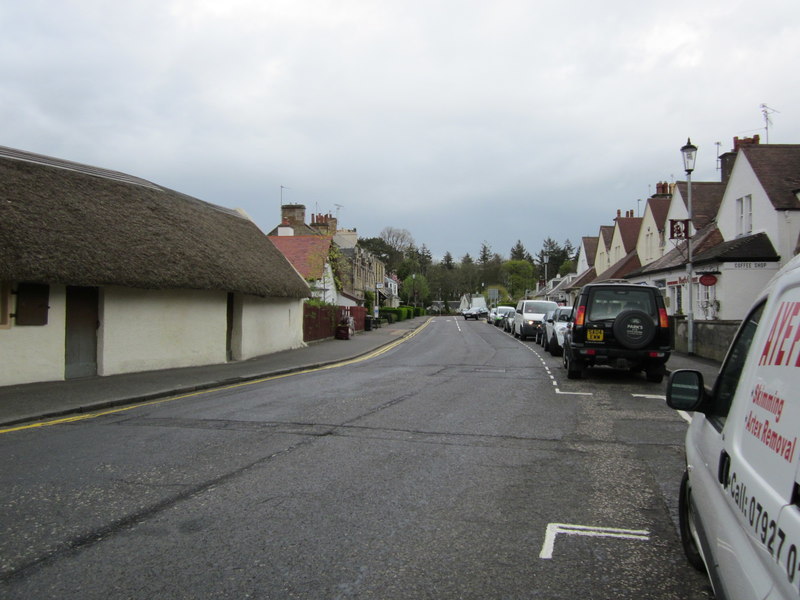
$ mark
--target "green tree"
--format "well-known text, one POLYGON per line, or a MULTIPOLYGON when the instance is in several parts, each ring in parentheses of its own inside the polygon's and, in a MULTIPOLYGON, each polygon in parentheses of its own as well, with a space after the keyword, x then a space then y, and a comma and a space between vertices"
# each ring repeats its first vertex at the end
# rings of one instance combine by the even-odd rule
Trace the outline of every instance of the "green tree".
POLYGON ((374 238, 367 238, 359 239, 358 245, 370 252, 383 262, 387 273, 395 273, 400 263, 404 257, 403 253, 391 246, 384 240, 375 236, 374 238))
POLYGON ((575 260, 565 260, 559 268, 558 274, 562 277, 570 273, 576 272, 577 266, 575 260))
POLYGON ((430 289, 427 278, 423 275, 419 273, 415 273, 407 276, 403 281, 401 293, 401 297, 407 305, 422 306, 426 305, 430 299, 430 289))
POLYGON ((537 255, 536 262, 538 269, 538 278, 541 280, 549 280, 556 276, 559 268, 564 259, 563 248, 556 242, 549 237, 543 242, 543 246, 537 255))
POLYGON ((451 270, 455 269, 456 265, 452 256, 450 252, 446 251, 442 261, 442 264, 446 269, 451 270))
POLYGON ((433 257, 431 252, 424 243, 419 250, 418 261, 419 259, 420 269, 423 274, 426 274, 428 269, 433 263, 433 257))
POLYGON ((533 266, 527 260, 510 260, 503 263, 502 271, 509 294, 513 299, 517 299, 523 296, 526 290, 533 288, 534 272, 533 266))
POLYGON ((459 269, 458 288, 459 295, 469 293, 480 292, 480 273, 471 256, 467 253, 462 257, 459 269))
POLYGON ((527 260, 529 255, 521 241, 522 240, 518 240, 515 246, 511 248, 510 256, 510 260, 527 260))

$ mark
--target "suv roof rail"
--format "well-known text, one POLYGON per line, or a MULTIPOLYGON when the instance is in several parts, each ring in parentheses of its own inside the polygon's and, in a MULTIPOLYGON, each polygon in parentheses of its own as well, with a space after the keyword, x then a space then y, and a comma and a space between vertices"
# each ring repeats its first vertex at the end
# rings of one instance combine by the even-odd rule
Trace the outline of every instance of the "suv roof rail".
POLYGON ((626 279, 609 279, 601 281, 595 282, 592 283, 604 284, 615 283, 633 284, 634 283, 626 279))

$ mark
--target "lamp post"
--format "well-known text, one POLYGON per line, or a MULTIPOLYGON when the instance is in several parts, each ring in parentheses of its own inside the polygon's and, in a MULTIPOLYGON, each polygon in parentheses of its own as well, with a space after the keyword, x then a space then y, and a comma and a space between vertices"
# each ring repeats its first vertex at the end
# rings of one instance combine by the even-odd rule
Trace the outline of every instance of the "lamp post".
POLYGON ((692 144, 690 139, 687 137, 687 144, 681 148, 685 170, 687 175, 687 197, 688 223, 686 228, 687 250, 687 263, 686 267, 687 275, 688 308, 687 315, 687 324, 688 328, 687 339, 687 351, 690 355, 694 354, 693 290, 692 271, 692 242, 691 237, 692 215, 692 188, 691 175, 695 165, 697 147, 692 144))
POLYGON ((545 294, 544 295, 545 300, 549 299, 548 298, 547 290, 548 286, 548 272, 549 254, 543 254, 544 262, 544 273, 545 277, 544 290, 545 294))

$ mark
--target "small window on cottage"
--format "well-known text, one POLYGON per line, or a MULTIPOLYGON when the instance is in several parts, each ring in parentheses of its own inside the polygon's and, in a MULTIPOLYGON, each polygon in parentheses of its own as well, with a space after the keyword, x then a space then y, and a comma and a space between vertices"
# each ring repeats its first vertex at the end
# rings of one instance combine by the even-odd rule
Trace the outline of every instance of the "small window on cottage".
POLYGON ((17 296, 15 316, 15 322, 17 326, 41 326, 46 325, 48 321, 49 299, 49 285, 45 284, 23 283, 19 283, 17 287, 17 296))
POLYGON ((11 303, 11 286, 9 282, 0 282, 0 328, 10 328, 11 322, 10 323, 11 303))

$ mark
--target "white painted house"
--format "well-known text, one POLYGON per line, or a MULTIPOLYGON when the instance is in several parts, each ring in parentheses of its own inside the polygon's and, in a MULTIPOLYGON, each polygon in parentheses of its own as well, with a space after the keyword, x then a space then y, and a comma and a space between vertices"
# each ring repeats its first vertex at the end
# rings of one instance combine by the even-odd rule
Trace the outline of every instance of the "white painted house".
POLYGON ((0 309, 0 385, 6 385, 220 363, 302 346, 303 299, 309 296, 309 287, 250 218, 234 210, 216 206, 126 174, 16 150, 0 147, 0 309))
MULTIPOLYGON (((800 145, 760 145, 757 137, 744 140, 734 139, 734 150, 721 157, 723 183, 692 182, 692 220, 693 308, 695 319, 740 320, 744 317, 757 291, 762 289, 778 269, 794 256, 800 234, 800 145)), ((647 264, 630 277, 635 281, 645 281, 666 287, 669 314, 685 314, 688 310, 687 246, 685 240, 671 240, 672 250, 659 259, 647 264)), ((683 220, 688 218, 687 195, 687 182, 679 182, 675 187, 667 219, 683 220)))

